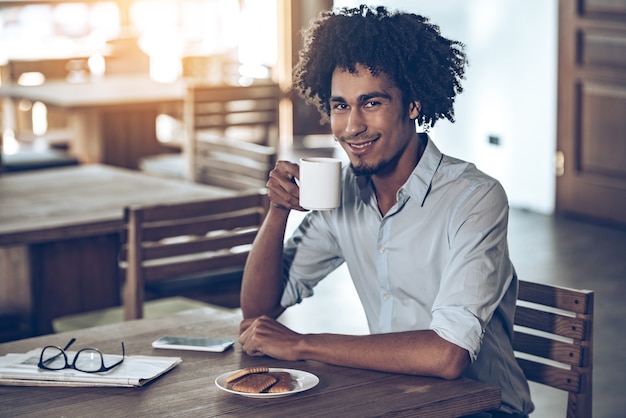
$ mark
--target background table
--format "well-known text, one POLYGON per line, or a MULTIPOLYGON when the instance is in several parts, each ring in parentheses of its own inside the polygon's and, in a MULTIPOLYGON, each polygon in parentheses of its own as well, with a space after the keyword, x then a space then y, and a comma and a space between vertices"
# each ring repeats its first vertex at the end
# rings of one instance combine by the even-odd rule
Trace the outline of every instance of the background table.
POLYGON ((265 357, 251 357, 243 354, 239 344, 223 353, 209 353, 152 349, 151 342, 164 335, 210 336, 236 339, 241 315, 207 308, 160 318, 141 320, 0 344, 0 356, 9 352, 23 352, 50 344, 63 345, 72 337, 77 338, 77 347, 94 346, 110 353, 118 353, 120 341, 124 341, 127 355, 171 355, 183 358, 183 362, 174 369, 148 385, 140 388, 100 388, 0 387, 1 409, 8 416, 58 416, 75 417, 98 416, 170 416, 185 417, 212 416, 261 417, 397 416, 426 417, 432 418, 460 416, 498 408, 500 401, 500 389, 467 379, 448 380, 377 372, 335 366, 309 361, 292 362, 280 361, 265 357), (251 366, 261 366, 296 369, 314 373, 321 380, 316 387, 292 396, 273 399, 252 399, 222 391, 214 385, 215 378, 224 373, 251 366))
POLYGON ((120 280, 117 262, 121 232, 123 228, 123 207, 132 204, 181 201, 234 195, 233 191, 211 186, 155 177, 135 171, 100 165, 84 165, 73 167, 0 175, 0 312, 18 312, 32 317, 32 331, 36 334, 51 332, 51 320, 59 316, 120 305, 120 280))
POLYGON ((157 140, 156 129, 156 117, 162 113, 176 113, 180 112, 186 91, 186 82, 161 83, 151 80, 147 75, 112 75, 82 83, 74 83, 63 80, 55 80, 36 86, 4 85, 0 87, 0 96, 14 100, 26 99, 34 102, 39 101, 50 107, 60 108, 68 111, 68 122, 71 132, 70 150, 82 163, 102 163, 129 168, 136 168, 140 158, 149 155, 157 154, 167 151, 157 140))

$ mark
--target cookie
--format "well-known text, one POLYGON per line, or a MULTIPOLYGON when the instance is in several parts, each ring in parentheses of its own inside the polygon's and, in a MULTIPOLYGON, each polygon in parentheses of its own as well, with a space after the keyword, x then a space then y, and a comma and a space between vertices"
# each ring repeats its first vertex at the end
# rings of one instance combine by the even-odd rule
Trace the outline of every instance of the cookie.
POLYGON ((248 375, 258 373, 265 373, 269 372, 269 368, 265 367, 251 367, 249 368, 245 368, 238 371, 231 375, 226 379, 226 383, 231 383, 235 381, 236 380, 248 375))
POLYGON ((267 392, 270 393, 277 393, 288 392, 292 390, 291 383, 291 375, 287 372, 270 372, 269 374, 277 379, 276 383, 271 386, 267 392))
POLYGON ((232 389, 236 391, 250 393, 260 393, 262 392, 277 382, 277 378, 267 373, 257 373, 251 374, 245 376, 232 385, 232 389))

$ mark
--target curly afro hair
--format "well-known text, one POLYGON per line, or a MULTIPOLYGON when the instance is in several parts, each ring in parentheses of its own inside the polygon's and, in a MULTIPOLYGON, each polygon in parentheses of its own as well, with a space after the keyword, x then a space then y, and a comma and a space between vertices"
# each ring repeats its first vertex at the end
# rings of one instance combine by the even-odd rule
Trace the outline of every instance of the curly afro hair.
POLYGON ((299 55, 299 61, 295 67, 293 87, 306 102, 315 105, 322 116, 322 122, 328 122, 330 113, 329 101, 331 90, 331 77, 335 68, 342 68, 354 73, 357 63, 367 67, 374 76, 383 73, 393 81, 403 93, 403 99, 406 105, 414 101, 421 102, 421 111, 418 120, 419 125, 427 128, 434 125, 438 119, 445 118, 454 123, 453 103, 456 95, 463 91, 461 84, 467 62, 463 43, 442 37, 438 26, 430 23, 428 18, 419 15, 401 12, 389 12, 383 5, 374 9, 362 4, 359 8, 345 8, 335 12, 323 11, 304 34, 304 46, 299 55))

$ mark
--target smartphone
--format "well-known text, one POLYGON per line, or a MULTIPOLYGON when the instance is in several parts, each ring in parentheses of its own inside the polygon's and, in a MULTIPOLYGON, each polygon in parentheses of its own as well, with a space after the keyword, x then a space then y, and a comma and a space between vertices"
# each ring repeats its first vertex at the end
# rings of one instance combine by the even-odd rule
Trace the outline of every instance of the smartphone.
POLYGON ((154 348, 200 351, 218 352, 222 352, 234 344, 234 340, 228 339, 209 338, 203 337, 192 337, 170 336, 165 336, 151 343, 154 348))

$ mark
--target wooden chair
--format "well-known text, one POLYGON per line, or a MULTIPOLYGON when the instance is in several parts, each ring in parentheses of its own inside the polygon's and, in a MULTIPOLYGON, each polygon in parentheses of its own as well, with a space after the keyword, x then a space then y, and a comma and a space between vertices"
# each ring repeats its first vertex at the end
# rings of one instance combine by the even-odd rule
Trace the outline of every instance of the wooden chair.
POLYGON ((182 154, 174 153, 145 157, 139 164, 141 169, 151 173, 172 176, 181 171, 179 176, 196 182, 216 185, 241 190, 264 187, 270 170, 274 167, 277 157, 279 103, 283 94, 277 84, 268 82, 249 86, 216 85, 191 79, 188 86, 182 117, 184 129, 184 141, 181 141, 182 154))
MULTIPOLYGON (((18 141, 25 143, 41 142, 56 148, 67 149, 71 136, 68 118, 68 111, 57 107, 40 106, 46 109, 45 117, 47 126, 46 131, 43 135, 34 133, 33 118, 33 104, 25 100, 23 105, 17 102, 13 104, 13 111, 14 115, 12 128, 18 141)), ((37 73, 42 77, 43 81, 68 79, 73 72, 88 74, 87 57, 68 58, 53 58, 34 60, 11 60, 4 66, 2 77, 4 82, 8 83, 21 84, 21 77, 28 73, 37 73)))
POLYGON ((592 417, 592 364, 594 292, 587 290, 578 290, 561 287, 535 283, 519 280, 518 302, 515 317, 514 347, 516 357, 528 380, 547 385, 568 392, 567 417, 572 418, 592 417))
POLYGON ((264 187, 270 171, 274 166, 277 158, 276 148, 278 136, 278 107, 281 95, 278 85, 271 83, 248 86, 216 86, 203 83, 196 83, 189 86, 185 109, 185 118, 189 141, 188 153, 190 174, 193 181, 241 190, 264 187))
POLYGON ((217 279, 222 276, 236 274, 240 277, 252 243, 264 217, 268 203, 266 193, 257 191, 218 199, 171 204, 133 206, 125 209, 127 231, 120 258, 125 272, 124 301, 124 316, 126 320, 143 318, 144 286, 150 283, 168 280, 184 280, 190 278, 217 279))

